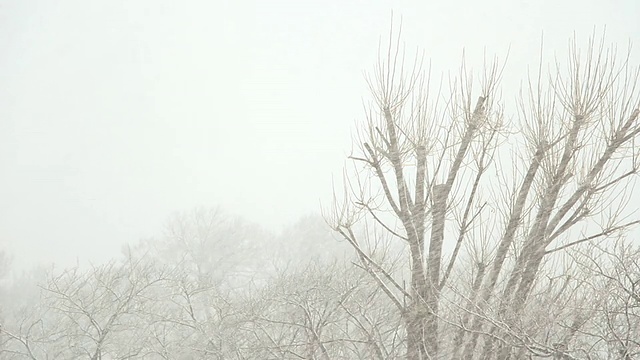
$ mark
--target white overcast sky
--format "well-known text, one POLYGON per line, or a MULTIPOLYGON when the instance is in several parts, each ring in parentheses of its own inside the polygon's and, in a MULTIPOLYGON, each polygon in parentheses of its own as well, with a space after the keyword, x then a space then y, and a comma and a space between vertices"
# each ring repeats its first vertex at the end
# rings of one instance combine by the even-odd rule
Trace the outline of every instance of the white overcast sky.
POLYGON ((287 1, 49 0, 0 0, 0 245, 12 255, 16 266, 23 267, 42 262, 73 263, 77 257, 97 261, 116 255, 124 243, 159 234, 166 218, 173 212, 216 205, 276 230, 306 214, 319 211, 319 201, 329 202, 332 178, 340 178, 345 156, 349 153, 354 121, 362 116, 362 101, 367 95, 363 74, 375 64, 379 37, 387 35, 392 9, 397 23, 402 16, 404 40, 410 48, 421 47, 432 61, 435 74, 458 66, 463 47, 468 50, 470 63, 477 66, 483 50, 503 57, 511 46, 507 74, 520 73, 521 77, 507 76, 504 84, 518 84, 528 65, 536 65, 542 31, 547 51, 564 50, 574 30, 582 39, 606 25, 608 38, 624 47, 630 39, 640 47, 640 0, 565 0, 405 1, 295 0, 287 1))

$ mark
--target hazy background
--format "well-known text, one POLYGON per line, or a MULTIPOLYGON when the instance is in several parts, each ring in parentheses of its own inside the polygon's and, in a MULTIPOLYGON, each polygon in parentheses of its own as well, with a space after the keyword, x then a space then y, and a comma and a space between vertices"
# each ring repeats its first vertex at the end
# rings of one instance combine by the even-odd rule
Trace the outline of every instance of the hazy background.
POLYGON ((403 22, 403 39, 410 49, 421 47, 432 62, 434 76, 458 66, 465 47, 472 68, 480 68, 483 50, 504 57, 510 47, 503 97, 511 100, 529 65, 536 66, 543 29, 546 49, 550 54, 563 52, 574 30, 582 40, 607 26, 607 39, 625 47, 630 40, 640 46, 640 1, 616 1, 347 1, 343 0, 293 1, 0 0, 0 248, 11 254, 15 268, 24 269, 40 262, 75 263, 76 259, 100 261, 118 254, 122 244, 161 233, 164 220, 173 212, 215 205, 277 231, 330 201, 332 179, 340 179, 345 156, 350 152, 353 123, 362 116, 362 100, 368 96, 363 74, 376 62, 379 39, 388 33, 392 9, 396 23, 403 22))

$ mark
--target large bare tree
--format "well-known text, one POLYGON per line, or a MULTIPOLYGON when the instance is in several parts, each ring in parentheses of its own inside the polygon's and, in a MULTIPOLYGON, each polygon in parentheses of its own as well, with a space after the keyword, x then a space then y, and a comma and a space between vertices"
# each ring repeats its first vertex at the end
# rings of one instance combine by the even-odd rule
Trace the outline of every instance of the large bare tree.
MULTIPOLYGON (((516 99, 513 113, 508 113, 510 103, 501 101, 499 87, 504 65, 497 60, 486 62, 483 71, 474 75, 463 62, 458 75, 446 83, 434 84, 420 57, 407 61, 402 47, 391 31, 388 50, 382 52, 372 75, 368 79, 373 101, 366 113, 366 120, 358 129, 353 171, 345 171, 345 198, 336 200, 330 219, 333 228, 354 247, 362 266, 392 300, 405 322, 407 359, 464 358, 508 359, 520 354, 552 355, 554 346, 534 346, 538 341, 527 331, 525 311, 544 284, 539 281, 547 262, 555 261, 569 248, 619 235, 620 231, 639 222, 627 216, 632 184, 640 164, 635 141, 640 132, 638 81, 638 67, 631 66, 629 52, 620 56, 615 47, 606 47, 604 39, 591 38, 582 51, 572 39, 566 63, 558 61, 550 71, 541 64, 529 77, 516 99), (408 286, 376 259, 367 246, 381 237, 395 239, 408 250, 408 286)), ((573 289, 573 283, 559 290, 573 289)))

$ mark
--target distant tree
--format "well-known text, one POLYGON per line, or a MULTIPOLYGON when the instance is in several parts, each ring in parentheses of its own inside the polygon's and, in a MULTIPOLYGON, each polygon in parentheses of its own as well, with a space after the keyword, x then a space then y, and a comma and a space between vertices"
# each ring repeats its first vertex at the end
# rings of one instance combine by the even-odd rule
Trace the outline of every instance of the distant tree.
POLYGON ((252 294, 252 300, 247 303, 247 322, 243 327, 247 341, 245 358, 260 359, 389 359, 396 358, 401 345, 397 336, 401 320, 394 311, 389 311, 389 300, 365 273, 354 274, 345 263, 335 262, 331 263, 311 263, 307 267, 292 269, 283 273, 266 287, 252 294))
POLYGON ((603 40, 591 39, 584 50, 579 50, 576 41, 571 42, 568 62, 545 74, 542 66, 529 78, 517 99, 517 112, 507 115, 498 89, 503 70, 497 59, 485 65, 484 71, 475 75, 463 63, 459 75, 448 82, 448 90, 434 92, 431 76, 419 58, 408 65, 398 40, 392 37, 368 82, 374 100, 357 132, 356 152, 351 157, 355 169, 345 175, 345 199, 336 199, 330 218, 333 229, 353 246, 361 264, 391 300, 404 320, 406 359, 509 359, 519 356, 548 356, 555 351, 551 344, 538 351, 537 344, 546 344, 532 331, 536 302, 556 296, 553 291, 569 291, 578 285, 570 280, 564 289, 560 279, 545 293, 545 263, 556 261, 569 248, 619 235, 621 231, 639 222, 626 216, 634 177, 640 167, 640 148, 634 145, 640 133, 638 67, 631 65, 629 54, 619 59, 614 47, 606 48, 603 40), (383 233, 408 247, 408 285, 378 262, 365 244, 374 242, 383 233))
POLYGON ((218 208, 199 208, 191 211, 174 214, 166 223, 164 232, 161 236, 142 241, 132 248, 126 248, 125 253, 131 251, 139 256, 155 259, 158 263, 175 266, 179 263, 195 282, 214 284, 227 290, 234 288, 242 289, 247 284, 258 280, 266 275, 271 266, 268 251, 273 235, 259 226, 236 216, 230 215, 218 208))
POLYGON ((593 308, 580 331, 573 349, 569 349, 572 355, 589 354, 592 359, 618 359, 623 360, 634 359, 640 356, 640 246, 636 244, 627 244, 620 242, 613 247, 606 247, 599 245, 595 245, 587 249, 578 249, 572 253, 576 262, 586 277, 584 285, 591 290, 590 304, 593 308))
POLYGON ((320 215, 308 215, 302 217, 293 223, 287 226, 273 239, 271 248, 275 249, 273 257, 277 262, 277 268, 282 269, 287 269, 291 267, 305 267, 309 265, 309 262, 324 263, 331 263, 337 261, 341 261, 352 257, 352 248, 344 241, 340 242, 336 241, 335 233, 328 227, 324 218, 320 215))
POLYGON ((128 258, 123 263, 113 262, 84 271, 76 268, 64 271, 56 275, 52 274, 42 289, 40 301, 34 306, 20 310, 11 325, 1 329, 5 347, 0 350, 0 356, 7 355, 9 359, 19 359, 84 358, 94 360, 103 359, 131 359, 143 354, 145 337, 141 319, 146 307, 153 303, 153 295, 157 295, 166 279, 166 273, 139 259, 128 258))
MULTIPOLYGON (((47 269, 43 267, 36 267, 31 270, 5 277, 3 286, 0 290, 0 309, 2 313, 0 317, 0 359, 7 358, 16 358, 15 354, 9 357, 5 354, 11 354, 12 349, 21 341, 33 344, 38 343, 37 338, 43 338, 49 332, 44 330, 45 325, 41 321, 48 308, 44 305, 45 300, 40 295, 40 290, 38 286, 45 282, 47 269), (28 328, 31 335, 27 338, 20 337, 28 328)), ((35 344, 32 350, 37 352, 35 344)), ((19 346, 21 349, 24 344, 19 346)))
POLYGON ((4 251, 0 251, 0 324, 4 323, 3 322, 3 310, 5 306, 7 294, 7 276, 9 272, 10 266, 10 261, 7 255, 4 251))

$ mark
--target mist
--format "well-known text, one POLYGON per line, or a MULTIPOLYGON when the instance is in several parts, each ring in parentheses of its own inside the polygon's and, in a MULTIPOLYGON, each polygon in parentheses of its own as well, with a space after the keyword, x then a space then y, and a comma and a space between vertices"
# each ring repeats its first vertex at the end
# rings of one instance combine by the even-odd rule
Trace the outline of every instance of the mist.
MULTIPOLYGON (((497 55, 504 66, 498 98, 504 101, 506 123, 517 117, 517 95, 529 76, 538 71, 538 63, 551 64, 568 55, 570 39, 606 35, 606 42, 617 43, 619 52, 640 39, 640 4, 635 1, 461 1, 439 2, 411 1, 273 1, 43 1, 0 0, 0 264, 3 281, 16 284, 31 276, 42 282, 46 274, 80 266, 84 269, 147 254, 158 264, 221 263, 233 255, 203 259, 190 255, 171 257, 165 253, 187 251, 175 245, 177 222, 199 229, 203 219, 219 219, 223 232, 256 244, 252 249, 238 248, 253 263, 237 263, 208 272, 240 288, 241 277, 227 278, 224 272, 255 271, 260 266, 270 276, 290 276, 306 266, 326 266, 337 273, 357 258, 349 240, 331 228, 330 209, 343 195, 351 165, 349 157, 357 152, 367 110, 373 102, 367 80, 390 42, 397 38, 409 63, 419 56, 435 84, 450 85, 464 61, 468 70, 479 71, 497 55)), ((393 264, 395 276, 407 276, 405 248, 395 243, 389 253, 372 252, 393 264)), ((234 249, 237 243, 220 241, 214 250, 199 243, 203 252, 234 249)), ((626 216, 637 210, 638 194, 629 190, 626 216)), ((252 277, 246 287, 269 288, 269 276, 262 280, 252 277)), ((31 295, 4 293, 5 303, 31 295)), ((634 49, 627 61, 637 65, 640 55, 634 49)), ((624 234, 630 239, 638 236, 634 227, 624 234)), ((194 239, 210 238, 195 231, 194 239)), ((453 243, 444 246, 447 253, 453 251, 453 243)))

